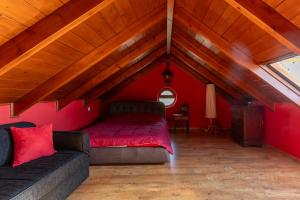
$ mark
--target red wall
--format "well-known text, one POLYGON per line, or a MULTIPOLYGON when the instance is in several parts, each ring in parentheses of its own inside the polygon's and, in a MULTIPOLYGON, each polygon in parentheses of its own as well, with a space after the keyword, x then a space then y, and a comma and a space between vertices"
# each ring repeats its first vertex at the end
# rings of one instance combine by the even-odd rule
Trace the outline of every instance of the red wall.
MULTIPOLYGON (((177 95, 177 100, 176 104, 172 107, 167 109, 167 118, 170 120, 173 113, 178 112, 179 108, 182 103, 188 103, 190 106, 191 123, 191 127, 198 128, 204 128, 208 126, 208 121, 205 117, 205 92, 206 86, 202 83, 191 76, 187 74, 179 68, 172 64, 171 65, 171 69, 174 73, 173 81, 170 87, 176 91, 177 95)), ((163 64, 156 67, 145 75, 128 86, 123 90, 113 97, 110 101, 127 100, 149 100, 156 101, 158 93, 161 89, 165 87, 163 81, 161 74, 165 69, 165 65, 163 64)), ((230 128, 231 124, 231 107, 229 102, 221 95, 217 94, 217 111, 218 119, 219 123, 222 128, 230 128)))
POLYGON ((77 130, 89 124, 95 120, 99 116, 100 108, 100 104, 98 100, 90 104, 90 112, 83 105, 82 101, 78 100, 73 102, 60 111, 56 112, 56 106, 55 102, 44 102, 36 104, 16 118, 10 118, 10 105, 4 105, 0 106, 0 124, 7 123, 22 121, 27 121, 35 123, 37 125, 52 123, 55 130, 77 130))
MULTIPOLYGON (((27 121, 32 122, 38 125, 49 123, 53 123, 55 130, 77 130, 87 125, 96 120, 100 113, 100 102, 96 101, 90 105, 91 109, 90 113, 86 108, 83 107, 82 101, 75 101, 60 111, 56 112, 56 104, 53 102, 43 102, 35 105, 16 118, 10 118, 10 109, 9 105, 0 105, 0 124, 5 123, 10 123, 20 121, 27 121)), ((204 128, 208 126, 208 121, 205 117, 205 85, 172 64, 171 68, 174 73, 174 79, 171 86, 176 92, 178 96, 176 104, 167 110, 167 116, 170 120, 173 113, 179 111, 179 106, 183 103, 187 103, 190 105, 191 123, 191 127, 199 128, 204 128)), ((157 100, 157 94, 164 86, 161 74, 165 67, 165 65, 159 65, 144 76, 130 85, 110 100, 157 100)), ((217 108, 218 122, 222 128, 230 128, 231 123, 230 104, 222 95, 217 94, 217 108)))
POLYGON ((269 144, 281 150, 291 154, 299 158, 300 158, 300 107, 290 103, 281 103, 275 105, 275 112, 270 111, 268 108, 265 108, 265 114, 264 118, 265 124, 265 143, 269 144))

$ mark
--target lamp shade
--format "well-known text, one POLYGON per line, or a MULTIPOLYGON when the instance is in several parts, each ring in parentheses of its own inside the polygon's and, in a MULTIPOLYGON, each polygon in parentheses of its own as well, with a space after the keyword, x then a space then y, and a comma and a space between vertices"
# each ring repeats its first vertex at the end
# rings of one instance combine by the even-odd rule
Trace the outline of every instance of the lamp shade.
POLYGON ((206 118, 207 118, 211 119, 216 118, 216 100, 215 89, 215 85, 213 84, 207 84, 206 87, 206 118))

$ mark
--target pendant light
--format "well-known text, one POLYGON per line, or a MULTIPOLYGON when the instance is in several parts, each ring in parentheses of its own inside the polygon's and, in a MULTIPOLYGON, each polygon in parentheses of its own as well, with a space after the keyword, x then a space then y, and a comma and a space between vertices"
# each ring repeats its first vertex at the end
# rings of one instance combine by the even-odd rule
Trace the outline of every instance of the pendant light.
POLYGON ((166 63, 166 68, 163 72, 162 74, 164 81, 164 82, 166 85, 170 85, 172 81, 174 74, 170 69, 170 63, 168 60, 166 63))

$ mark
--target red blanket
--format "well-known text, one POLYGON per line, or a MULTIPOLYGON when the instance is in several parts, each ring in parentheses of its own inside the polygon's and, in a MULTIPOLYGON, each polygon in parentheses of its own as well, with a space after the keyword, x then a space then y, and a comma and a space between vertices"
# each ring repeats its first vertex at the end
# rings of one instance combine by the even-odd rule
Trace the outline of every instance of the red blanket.
POLYGON ((169 134, 166 120, 162 116, 149 114, 127 114, 125 115, 120 115, 111 117, 104 121, 98 124, 92 126, 84 130, 89 134, 90 138, 90 143, 91 147, 116 147, 120 146, 133 147, 154 147, 158 146, 163 147, 170 153, 172 154, 173 152, 170 142, 169 134))

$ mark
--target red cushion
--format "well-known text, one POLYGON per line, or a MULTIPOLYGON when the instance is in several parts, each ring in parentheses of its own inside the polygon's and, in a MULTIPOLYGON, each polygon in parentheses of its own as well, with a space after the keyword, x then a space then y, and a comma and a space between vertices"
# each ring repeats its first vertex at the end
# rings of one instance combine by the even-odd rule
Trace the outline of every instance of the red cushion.
POLYGON ((13 167, 15 167, 29 161, 45 156, 49 156, 55 153, 53 145, 53 141, 52 124, 46 125, 36 127, 28 128, 19 128, 11 127, 11 131, 14 143, 14 156, 13 167))

